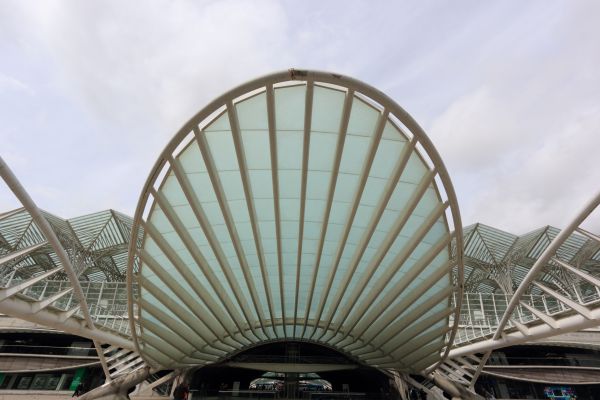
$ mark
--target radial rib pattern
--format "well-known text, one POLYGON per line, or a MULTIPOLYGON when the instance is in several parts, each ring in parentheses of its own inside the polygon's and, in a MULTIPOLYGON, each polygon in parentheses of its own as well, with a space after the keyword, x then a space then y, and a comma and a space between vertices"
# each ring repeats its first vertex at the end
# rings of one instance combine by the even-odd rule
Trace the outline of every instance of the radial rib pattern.
POLYGON ((356 80, 328 73, 291 70, 254 80, 216 99, 187 123, 166 148, 153 169, 138 204, 133 230, 143 229, 142 240, 131 243, 129 282, 139 290, 131 292, 131 309, 140 327, 134 334, 139 350, 169 367, 213 363, 243 349, 271 340, 306 340, 331 346, 366 364, 417 372, 441 360, 456 329, 449 324, 449 316, 457 311, 449 301, 454 292, 460 296, 462 281, 462 231, 455 196, 444 166, 428 138, 409 115, 385 95, 356 80))

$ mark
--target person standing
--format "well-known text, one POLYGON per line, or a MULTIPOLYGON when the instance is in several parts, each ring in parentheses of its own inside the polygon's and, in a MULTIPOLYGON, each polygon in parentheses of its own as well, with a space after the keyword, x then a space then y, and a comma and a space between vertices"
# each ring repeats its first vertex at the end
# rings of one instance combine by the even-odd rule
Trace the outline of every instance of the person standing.
POLYGON ((72 396, 73 397, 77 397, 83 394, 84 392, 84 386, 83 382, 80 382, 77 386, 72 396))
POLYGON ((182 383, 178 385, 175 389, 173 393, 173 396, 174 400, 187 400, 189 392, 189 386, 187 383, 183 382, 182 383))

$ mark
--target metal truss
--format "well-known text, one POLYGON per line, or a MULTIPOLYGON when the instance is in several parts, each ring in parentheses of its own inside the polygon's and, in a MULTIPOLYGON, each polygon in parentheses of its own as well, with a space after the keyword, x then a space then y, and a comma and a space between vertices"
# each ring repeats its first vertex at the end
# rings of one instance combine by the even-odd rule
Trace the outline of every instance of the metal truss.
MULTIPOLYGON (((497 293, 512 294, 523 280, 533 265, 539 258, 542 252, 559 233, 559 229, 547 226, 521 236, 517 236, 479 223, 465 228, 465 291, 473 293, 497 293)), ((571 235, 560 250, 561 258, 573 264, 584 262, 592 257, 595 247, 594 241, 590 241, 583 235, 571 235)), ((543 268, 539 280, 543 281, 555 288, 570 295, 574 295, 577 288, 570 276, 551 264, 543 268)), ((532 288, 532 293, 537 294, 543 293, 540 289, 532 288)))
POLYGON ((112 210, 66 220, 40 210, 0 157, 0 175, 24 207, 0 214, 0 313, 92 339, 108 382, 99 390, 108 391, 119 382, 145 380, 151 369, 167 365, 181 367, 211 363, 258 343, 274 340, 299 339, 330 345, 366 364, 396 371, 422 372, 450 392, 449 381, 463 385, 456 393, 472 391, 493 350, 600 325, 600 236, 581 226, 600 203, 600 192, 563 231, 547 226, 519 237, 479 223, 462 230, 455 193, 439 154, 417 123, 387 96, 360 82, 334 74, 293 70, 254 80, 217 98, 182 128, 158 160, 139 200, 135 221, 112 210), (340 95, 339 119, 330 130, 315 129, 318 114, 311 111, 326 108, 328 103, 317 105, 319 93, 329 99, 340 95), (325 132, 333 138, 330 164, 313 168, 310 163, 316 136, 325 132), (296 133, 295 164, 292 168, 278 144, 284 131, 296 133), (350 146, 354 110, 375 116, 368 128, 353 135, 362 138, 350 146), (387 206, 399 186, 408 182, 413 190, 395 209, 387 206), (311 176, 325 175, 318 183, 320 198, 309 196, 311 176), (395 146, 394 141, 402 143, 392 157, 378 159, 380 150, 395 146), (246 135, 250 132, 263 134, 261 150, 246 135), (245 111, 253 117, 244 122, 244 108, 256 107, 259 98, 261 114, 245 111), (362 202, 373 195, 376 179, 383 180, 379 197, 362 202), (286 91, 296 109, 277 103, 286 91), (436 223, 444 228, 440 237, 429 237, 436 223), (374 172, 384 165, 391 166, 383 178, 374 172), (316 198, 324 212, 312 217, 316 198), (345 156, 357 170, 344 171, 345 156), (393 247, 403 232, 407 239, 401 246, 393 247), (433 196, 430 208, 422 206, 428 195, 433 196), (362 157, 345 155, 345 146, 362 157), (209 141, 210 129, 222 136, 209 141), (310 228, 316 232, 305 244, 310 228), (219 159, 222 154, 232 155, 230 160, 219 159), (285 114, 299 117, 284 121, 285 114))
POLYGON ((599 192, 571 223, 562 232, 547 226, 519 243, 520 260, 524 265, 523 258, 535 259, 513 294, 497 293, 466 293, 455 347, 450 351, 449 356, 436 373, 472 389, 493 350, 503 347, 530 342, 600 325, 600 236, 585 229, 581 226, 600 204, 599 192))
POLYGON ((103 350, 103 354, 106 360, 110 378, 114 379, 121 376, 132 373, 147 366, 147 365, 137 352, 133 350, 112 345, 103 350))
MULTIPOLYGON (((108 383, 113 377, 143 367, 144 361, 136 354, 128 332, 113 329, 119 319, 104 306, 114 307, 118 291, 114 291, 112 304, 102 303, 103 293, 98 293, 93 316, 88 305, 86 294, 90 294, 92 282, 88 282, 85 293, 80 280, 90 269, 87 262, 92 250, 105 250, 110 233, 106 233, 113 215, 98 229, 88 236, 77 236, 76 231, 64 221, 42 213, 0 157, 0 175, 25 208, 0 215, 0 223, 4 224, 2 231, 2 250, 0 261, 1 274, 0 301, 0 312, 18 318, 76 335, 92 339, 108 383), (78 248, 63 245, 66 237, 77 238, 78 248), (116 352, 110 347, 108 360, 103 345, 117 346, 120 350, 116 352), (127 352, 126 361, 121 357, 123 350, 127 352), (113 324, 110 328, 107 323, 110 318, 113 324)), ((126 327, 128 322, 121 319, 117 326, 126 327)))
POLYGON ((273 340, 307 340, 331 346, 371 366, 418 371, 444 358, 457 328, 447 323, 459 308, 450 303, 452 293, 462 300, 462 227, 452 184, 437 151, 415 121, 393 101, 375 89, 350 78, 325 72, 292 70, 266 76, 233 89, 204 108, 181 129, 161 155, 147 181, 137 207, 134 226, 143 228, 143 240, 130 246, 129 283, 138 283, 139 293, 130 290, 130 307, 142 329, 132 332, 141 354, 150 354, 169 367, 213 363, 250 346, 273 340), (459 251, 450 251, 453 239, 459 251))
MULTIPOLYGON (((113 210, 109 210, 67 220, 62 219, 48 213, 40 211, 56 235, 60 243, 67 253, 76 273, 80 280, 99 281, 125 281, 127 249, 131 233, 131 219, 113 210)), ((5 277, 12 273, 13 277, 26 278, 36 273, 56 267, 59 263, 59 258, 45 239, 30 213, 24 207, 0 215, 0 277, 5 277)))

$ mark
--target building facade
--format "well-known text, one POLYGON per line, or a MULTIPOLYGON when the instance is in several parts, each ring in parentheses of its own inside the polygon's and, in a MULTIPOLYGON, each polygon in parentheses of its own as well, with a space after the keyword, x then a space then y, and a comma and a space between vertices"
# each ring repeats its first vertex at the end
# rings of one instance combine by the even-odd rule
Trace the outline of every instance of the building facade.
POLYGON ((145 184, 133 219, 111 210, 66 220, 40 210, 3 161, 1 176, 25 207, 0 214, 0 312, 4 313, 2 389, 72 389, 85 380, 90 398, 123 395, 137 384, 139 397, 183 378, 195 383, 195 396, 252 394, 248 383, 260 377, 255 371, 284 374, 283 387, 271 395, 301 396, 309 386, 301 374, 316 374, 331 384, 332 390, 370 398, 421 393, 431 396, 516 398, 530 396, 593 398, 596 382, 600 244, 599 236, 585 228, 600 199, 598 195, 562 230, 546 227, 518 236, 481 224, 463 227, 451 179, 436 149, 418 124, 397 104, 378 90, 351 78, 323 72, 291 70, 253 80, 217 98, 186 123, 161 153, 145 184), (16 332, 10 325, 26 320, 32 327, 16 332))

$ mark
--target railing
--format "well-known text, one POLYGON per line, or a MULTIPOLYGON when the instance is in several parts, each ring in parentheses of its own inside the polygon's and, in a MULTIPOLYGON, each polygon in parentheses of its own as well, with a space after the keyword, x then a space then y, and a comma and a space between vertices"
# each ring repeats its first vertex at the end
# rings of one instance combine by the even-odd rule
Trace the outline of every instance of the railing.
MULTIPOLYGON (((130 334, 126 295, 126 282, 98 282, 80 281, 86 299, 92 319, 97 327, 116 331, 126 335, 130 334)), ((32 301, 43 301, 70 289, 72 286, 70 282, 65 280, 43 280, 28 287, 18 294, 27 298, 32 301)), ((72 291, 60 297, 55 301, 51 303, 52 307, 60 311, 68 311, 78 306, 78 302, 72 291)), ((10 277, 3 281, 2 287, 11 287, 20 284, 23 280, 10 277)), ((74 314, 83 319, 83 312, 79 310, 74 314)))
POLYGON ((277 355, 264 355, 242 354, 234 357, 231 361, 236 362, 259 363, 281 363, 292 362, 298 364, 348 364, 353 363, 344 357, 326 356, 303 356, 297 355, 293 356, 277 355))
MULTIPOLYGON (((510 296, 502 293, 464 293, 458 331, 454 341, 455 346, 470 342, 489 336, 495 332, 510 300, 510 296)), ((572 310, 553 297, 544 295, 524 295, 521 300, 525 303, 549 316, 558 316, 572 310)), ((513 320, 525 325, 538 320, 537 316, 520 303, 513 312, 513 320)), ((596 289, 575 298, 571 296, 573 301, 588 307, 600 306, 600 294, 596 289)), ((509 321, 506 328, 513 328, 514 324, 509 321)))
MULTIPOLYGON (((241 400, 248 399, 269 399, 280 398, 280 393, 276 391, 247 390, 219 390, 218 393, 218 399, 237 399, 241 400)), ((195 398, 201 399, 201 396, 194 396, 194 400, 195 398)))
POLYGON ((97 355, 96 349, 92 347, 56 346, 31 345, 13 344, 4 344, 0 346, 0 353, 4 354, 21 354, 44 355, 64 356, 81 357, 90 357, 96 359, 97 355))
MULTIPOLYGON (((337 400, 358 399, 381 400, 389 398, 388 394, 376 393, 352 392, 315 392, 305 391, 296 394, 295 398, 302 399, 337 400)), ((239 400, 252 399, 287 399, 283 392, 273 391, 245 390, 221 390, 216 393, 218 399, 235 399, 239 400)), ((191 390, 193 400, 208 399, 214 399, 214 393, 208 395, 191 390)))
POLYGON ((127 315, 127 310, 122 310, 116 309, 121 312, 117 314, 115 309, 109 309, 96 305, 89 306, 91 316, 96 326, 101 328, 105 328, 128 335, 130 334, 129 319, 127 315))
POLYGON ((522 366, 564 366, 573 367, 596 368, 600 368, 600 358, 585 357, 585 355, 575 356, 571 354, 563 357, 554 356, 542 357, 523 357, 505 356, 498 358, 491 357, 486 365, 493 367, 501 366, 505 367, 509 367, 513 366, 517 367, 522 366))
POLYGON ((363 399, 376 400, 390 398, 384 394, 378 393, 351 392, 304 392, 302 398, 305 399, 333 400, 344 399, 363 399))

